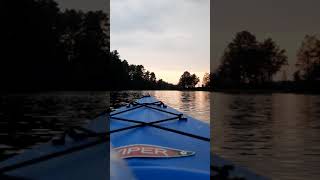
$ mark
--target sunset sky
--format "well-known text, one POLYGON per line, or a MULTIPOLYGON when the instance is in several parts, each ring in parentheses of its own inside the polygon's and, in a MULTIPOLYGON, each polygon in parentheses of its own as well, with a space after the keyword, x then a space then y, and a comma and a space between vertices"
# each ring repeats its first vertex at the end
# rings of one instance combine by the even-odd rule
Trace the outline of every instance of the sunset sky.
MULTIPOLYGON (((209 47, 211 35, 211 69, 214 70, 219 65, 220 59, 225 48, 237 32, 244 30, 248 30, 257 36, 258 40, 262 40, 268 37, 273 38, 281 48, 286 48, 289 62, 289 66, 286 68, 289 77, 295 70, 294 65, 296 61, 296 52, 306 34, 316 34, 320 32, 320 25, 316 21, 320 16, 320 12, 318 8, 320 5, 320 1, 316 0, 307 0, 303 1, 293 0, 266 0, 262 1, 250 0, 243 0, 239 1, 231 0, 215 0, 213 1, 205 0, 111 0, 111 49, 120 51, 121 58, 126 59, 133 64, 142 64, 149 70, 155 72, 159 78, 175 83, 178 81, 180 75, 186 70, 197 74, 202 79, 203 72, 209 72, 209 64, 210 52, 209 47), (211 34, 210 31, 210 12, 209 3, 211 6, 211 34)), ((56 0, 62 8, 73 8, 85 10, 102 10, 107 11, 108 7, 108 0, 56 0)))
POLYGON ((118 50, 122 59, 126 59, 131 64, 142 64, 147 70, 155 72, 157 79, 161 78, 166 81, 173 83, 177 83, 183 72, 187 70, 192 73, 196 73, 202 79, 204 73, 210 70, 210 0, 115 0, 111 0, 111 50, 118 50))

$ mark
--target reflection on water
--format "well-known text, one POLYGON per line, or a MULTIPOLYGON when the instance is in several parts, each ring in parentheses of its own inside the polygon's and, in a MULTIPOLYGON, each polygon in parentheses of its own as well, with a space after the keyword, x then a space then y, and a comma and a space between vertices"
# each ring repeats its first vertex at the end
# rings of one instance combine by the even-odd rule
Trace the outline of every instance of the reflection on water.
POLYGON ((199 91, 154 91, 149 93, 154 96, 158 99, 164 102, 170 106, 197 119, 202 120, 208 122, 210 122, 210 94, 209 92, 199 91))
POLYGON ((264 95, 211 93, 212 103, 211 121, 213 121, 212 138, 212 150, 216 153, 247 167, 253 169, 262 174, 267 175, 274 179, 319 179, 320 177, 320 112, 320 96, 288 94, 266 94, 264 95))
POLYGON ((28 94, 0 94, 0 160, 14 154, 21 152, 22 149, 29 148, 36 144, 47 142, 54 136, 75 125, 80 126, 87 123, 99 114, 105 111, 110 102, 111 108, 116 108, 144 95, 149 94, 156 96, 160 100, 173 107, 196 118, 209 122, 209 92, 200 92, 160 91, 121 91, 112 93, 106 92, 56 92, 28 94))
MULTIPOLYGON (((128 102, 143 95, 149 94, 155 97, 159 100, 183 113, 185 113, 197 119, 205 121, 209 123, 210 117, 210 93, 203 91, 122 91, 118 92, 111 92, 111 105, 117 106, 115 102, 128 102)), ((122 106, 124 104, 118 103, 122 106)))
POLYGON ((109 102, 109 93, 105 92, 52 92, 48 93, 20 94, 0 94, 0 160, 11 155, 21 152, 22 149, 27 148, 33 145, 49 141, 53 136, 59 134, 68 128, 75 125, 79 126, 84 124, 102 112, 105 111, 109 102))
MULTIPOLYGON (((244 94, 229 94, 195 91, 123 91, 119 92, 111 92, 110 105, 115 108, 143 95, 149 93, 170 106, 203 121, 209 122, 210 116, 210 98, 211 102, 212 140, 212 150, 217 153, 237 163, 248 167, 262 174, 267 175, 274 179, 320 179, 320 96, 288 94, 266 94, 262 95, 244 94)), ((109 92, 53 92, 51 93, 29 94, 0 95, 0 159, 32 145, 47 141, 54 135, 61 132, 71 126, 84 124, 107 108, 109 92)))

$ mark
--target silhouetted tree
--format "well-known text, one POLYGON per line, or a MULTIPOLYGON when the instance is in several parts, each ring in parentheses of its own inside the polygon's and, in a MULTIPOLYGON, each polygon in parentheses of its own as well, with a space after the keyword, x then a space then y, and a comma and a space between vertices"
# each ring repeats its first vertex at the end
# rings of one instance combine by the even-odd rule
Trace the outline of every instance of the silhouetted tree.
POLYGON ((261 67, 261 72, 260 76, 262 82, 268 81, 272 81, 272 76, 281 70, 282 66, 284 65, 288 65, 287 58, 286 54, 285 56, 286 51, 284 49, 280 49, 280 47, 270 38, 268 38, 261 43, 260 43, 258 48, 260 49, 261 53, 262 64, 261 67))
POLYGON ((35 1, 31 0, 18 1, 10 0, 3 0, 1 3, 1 26, 1 65, 2 69, 0 74, 1 82, 3 82, 3 89, 23 89, 35 86, 49 86, 56 83, 57 76, 53 75, 55 68, 64 62, 60 58, 60 54, 56 53, 58 50, 58 44, 59 30, 56 28, 60 17, 59 14, 59 10, 56 3, 51 0, 44 1, 44 0, 35 1))
POLYGON ((203 77, 202 84, 203 87, 208 87, 210 82, 210 74, 209 73, 205 73, 203 77))
POLYGON ((58 4, 52 0, 26 0, 18 2, 14 0, 3 0, 1 3, 1 20, 2 26, 0 35, 2 40, 1 43, 1 64, 2 70, 0 76, 4 89, 10 90, 33 90, 56 89, 94 89, 107 88, 107 84, 109 60, 109 15, 101 11, 92 11, 86 12, 71 10, 66 10, 63 12, 58 8, 58 4))
POLYGON ((287 57, 285 54, 285 50, 279 48, 274 41, 270 37, 262 42, 258 42, 253 34, 247 31, 243 31, 238 33, 237 33, 235 37, 231 43, 227 47, 222 58, 222 62, 216 72, 216 79, 220 78, 220 82, 231 82, 235 84, 251 83, 252 84, 261 84, 272 80, 272 76, 280 70, 282 66, 287 64, 287 57))
POLYGON ((295 74, 295 79, 304 80, 318 80, 320 77, 320 39, 315 35, 306 35, 297 53, 297 61, 296 66, 298 70, 295 74))
POLYGON ((214 77, 214 73, 205 73, 203 79, 203 84, 202 86, 206 88, 210 89, 214 88, 213 87, 214 78, 213 80, 214 77))
POLYGON ((145 69, 143 65, 137 65, 131 64, 130 66, 126 60, 121 60, 119 53, 117 50, 110 52, 111 69, 110 70, 111 74, 110 79, 112 80, 111 84, 112 84, 113 89, 172 89, 176 88, 175 85, 165 82, 162 80, 157 81, 156 76, 154 72, 151 72, 145 69))
POLYGON ((151 72, 150 75, 150 79, 149 80, 153 83, 157 82, 156 81, 156 76, 154 72, 151 72))
POLYGON ((0 45, 0 53, 1 57, 0 66, 0 79, 2 90, 101 90, 126 89, 155 89, 160 88, 169 89, 176 88, 172 84, 162 81, 157 81, 155 73, 144 69, 144 65, 130 65, 126 60, 122 60, 118 51, 114 51, 110 52, 109 21, 109 15, 101 11, 84 11, 69 9, 62 11, 58 8, 58 4, 52 0, 25 0, 21 1, 11 0, 2 0, 0 7, 0 18, 1 22, 0 35, 1 40, 0 45))
POLYGON ((181 76, 179 80, 178 86, 179 86, 186 89, 190 88, 194 88, 198 83, 200 81, 198 77, 194 74, 191 75, 188 71, 185 71, 181 76))
POLYGON ((170 83, 168 83, 164 81, 161 79, 160 78, 157 82, 157 87, 160 89, 177 89, 176 85, 174 85, 170 83))

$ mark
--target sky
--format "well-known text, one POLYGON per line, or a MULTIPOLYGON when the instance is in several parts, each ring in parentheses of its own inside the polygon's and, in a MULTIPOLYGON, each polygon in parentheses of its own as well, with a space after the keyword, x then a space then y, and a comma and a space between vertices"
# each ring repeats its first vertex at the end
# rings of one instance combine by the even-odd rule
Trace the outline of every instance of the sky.
POLYGON ((110 42, 111 50, 118 50, 122 59, 126 59, 131 64, 142 64, 146 69, 155 73, 158 79, 162 79, 171 83, 177 83, 184 70, 192 73, 196 73, 202 81, 204 73, 210 71, 210 0, 111 0, 111 38, 110 42))
POLYGON ((288 77, 288 79, 295 70, 294 65, 296 61, 296 54, 297 50, 300 46, 303 39, 306 34, 315 34, 320 32, 320 24, 318 21, 320 17, 320 13, 319 9, 320 5, 320 1, 316 0, 245 0, 213 0, 211 3, 211 70, 213 71, 218 65, 223 52, 228 43, 230 42, 236 33, 243 30, 247 30, 255 34, 258 40, 262 40, 269 37, 276 41, 279 46, 287 50, 289 65, 286 69, 288 77))

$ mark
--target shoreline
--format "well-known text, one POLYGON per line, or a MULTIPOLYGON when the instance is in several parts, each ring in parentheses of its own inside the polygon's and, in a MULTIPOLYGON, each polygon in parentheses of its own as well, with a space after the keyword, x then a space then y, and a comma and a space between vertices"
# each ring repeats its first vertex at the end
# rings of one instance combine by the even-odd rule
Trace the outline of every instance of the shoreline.
POLYGON ((212 90, 209 92, 214 92, 232 94, 272 94, 276 93, 281 94, 301 94, 316 95, 320 95, 320 89, 318 90, 287 90, 269 89, 214 89, 216 90, 212 90))
POLYGON ((196 91, 213 92, 231 94, 271 94, 275 93, 288 94, 301 94, 320 95, 320 89, 316 89, 296 90, 292 90, 270 89, 253 89, 255 88, 246 89, 243 88, 217 89, 193 88, 195 89, 91 89, 93 90, 85 89, 81 89, 77 90, 73 89, 57 90, 38 90, 32 91, 28 90, 10 91, 0 91, 0 94, 19 94, 21 93, 26 94, 24 93, 31 94, 43 93, 62 92, 107 92, 128 91, 196 91))

